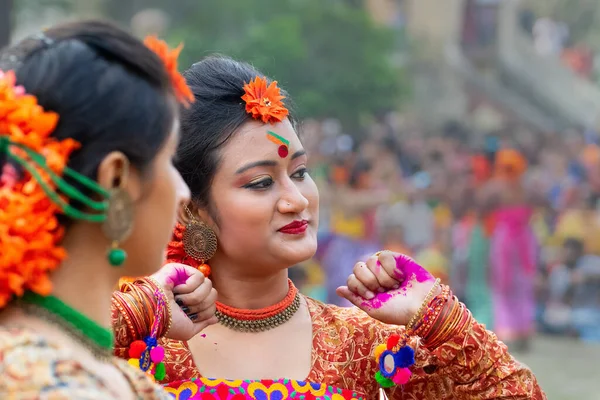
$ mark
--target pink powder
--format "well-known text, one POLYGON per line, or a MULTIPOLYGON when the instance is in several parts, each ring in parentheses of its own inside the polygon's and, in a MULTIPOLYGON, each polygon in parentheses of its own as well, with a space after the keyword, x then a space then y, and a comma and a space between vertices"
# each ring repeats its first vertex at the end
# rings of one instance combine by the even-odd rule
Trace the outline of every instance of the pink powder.
POLYGON ((166 280, 174 285, 172 286, 177 286, 186 283, 189 276, 187 272, 184 268, 176 267, 174 272, 172 272, 170 276, 166 280))
POLYGON ((406 296, 407 291, 412 287, 414 280, 420 283, 434 280, 434 278, 431 274, 409 257, 404 255, 400 255, 396 257, 396 270, 398 274, 397 277, 402 277, 402 281, 399 289, 377 294, 373 299, 364 301, 360 304, 363 308, 372 309, 378 309, 395 296, 400 295, 406 296))
POLYGON ((402 273, 403 276, 406 277, 402 283, 401 288, 414 279, 420 283, 428 281, 433 281, 434 277, 426 270, 418 264, 411 258, 407 256, 403 255, 396 256, 396 268, 398 272, 402 273))

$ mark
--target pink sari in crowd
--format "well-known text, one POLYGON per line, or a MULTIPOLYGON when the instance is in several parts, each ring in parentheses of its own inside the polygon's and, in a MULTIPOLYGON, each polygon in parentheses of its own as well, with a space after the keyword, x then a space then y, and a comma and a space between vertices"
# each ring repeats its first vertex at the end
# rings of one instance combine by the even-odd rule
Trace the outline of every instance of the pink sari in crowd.
POLYGON ((538 245, 537 240, 529 224, 533 210, 526 206, 510 206, 499 209, 496 213, 496 226, 492 235, 490 252, 492 297, 494 314, 494 329, 501 340, 510 340, 527 338, 534 330, 535 303, 534 294, 534 283, 537 261, 538 245))

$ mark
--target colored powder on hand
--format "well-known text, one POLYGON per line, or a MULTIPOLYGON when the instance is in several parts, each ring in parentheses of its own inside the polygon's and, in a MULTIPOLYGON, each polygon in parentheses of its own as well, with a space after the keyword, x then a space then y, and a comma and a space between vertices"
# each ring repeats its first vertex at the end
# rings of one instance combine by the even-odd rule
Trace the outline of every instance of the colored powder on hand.
POLYGON ((186 283, 189 276, 186 270, 183 268, 176 267, 174 272, 166 279, 174 285, 172 286, 177 286, 186 283))
POLYGON ((434 277, 425 269, 418 264, 411 258, 407 256, 403 255, 396 256, 396 266, 397 270, 403 274, 407 278, 402 282, 401 289, 406 287, 413 279, 420 283, 434 280, 434 277))
POLYGON ((387 302, 394 297, 398 295, 406 295, 407 291, 412 287, 413 281, 419 282, 420 283, 434 280, 434 277, 430 273, 409 257, 404 255, 400 255, 396 257, 396 270, 407 279, 403 279, 399 289, 383 293, 377 294, 373 299, 364 301, 360 304, 363 308, 372 309, 379 309, 387 302))

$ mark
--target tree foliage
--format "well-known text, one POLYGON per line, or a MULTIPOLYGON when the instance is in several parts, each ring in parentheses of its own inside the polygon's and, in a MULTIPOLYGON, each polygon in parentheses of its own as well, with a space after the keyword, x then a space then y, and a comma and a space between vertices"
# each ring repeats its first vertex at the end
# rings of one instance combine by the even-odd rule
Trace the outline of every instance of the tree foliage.
POLYGON ((170 39, 173 43, 186 42, 181 65, 189 65, 210 53, 221 53, 249 62, 277 80, 290 92, 302 115, 316 118, 327 117, 339 118, 348 128, 353 129, 363 120, 384 111, 395 109, 408 91, 405 72, 393 62, 399 33, 375 24, 364 10, 349 3, 332 0, 256 0, 250 1, 228 0, 204 0, 198 2, 188 3, 174 29, 170 39))

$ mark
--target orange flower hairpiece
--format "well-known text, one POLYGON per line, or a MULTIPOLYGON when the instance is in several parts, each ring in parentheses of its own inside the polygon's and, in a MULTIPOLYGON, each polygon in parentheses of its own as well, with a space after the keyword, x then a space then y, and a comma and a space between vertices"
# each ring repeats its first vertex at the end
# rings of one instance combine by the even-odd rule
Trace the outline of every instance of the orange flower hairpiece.
MULTIPOLYGON (((59 245, 64 232, 55 216, 60 210, 58 206, 49 199, 39 182, 29 172, 21 179, 12 165, 6 163, 0 171, 0 308, 4 307, 14 296, 21 296, 27 290, 43 295, 49 295, 52 287, 48 276, 61 262, 66 256, 66 251, 59 245)), ((8 154, 10 144, 12 153, 20 157, 27 155, 20 145, 45 157, 48 170, 32 166, 40 177, 47 177, 49 171, 57 175, 61 175, 71 153, 79 147, 79 143, 71 139, 59 141, 51 137, 59 118, 56 113, 44 111, 38 104, 35 96, 26 94, 24 88, 16 85, 15 73, 11 71, 4 73, 0 70, 0 157, 5 158, 8 154)), ((47 180, 46 185, 50 187, 54 186, 51 180, 47 180)))
POLYGON ((281 95, 280 89, 275 80, 267 86, 267 80, 258 75, 254 80, 249 83, 245 84, 243 88, 246 93, 241 97, 246 103, 246 110, 254 119, 261 120, 265 124, 270 123, 281 122, 284 118, 288 116, 289 112, 282 101, 286 97, 281 95))
POLYGON ((144 44, 162 60, 169 75, 177 101, 187 107, 195 100, 193 93, 187 84, 184 77, 179 73, 177 60, 184 45, 180 44, 176 49, 170 49, 165 42, 152 35, 145 38, 144 44))

